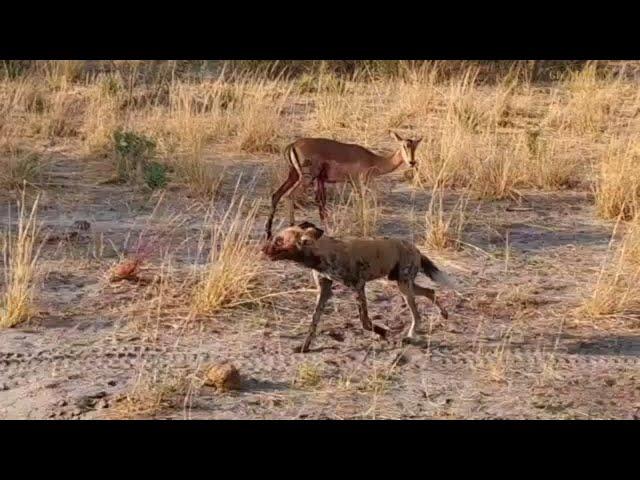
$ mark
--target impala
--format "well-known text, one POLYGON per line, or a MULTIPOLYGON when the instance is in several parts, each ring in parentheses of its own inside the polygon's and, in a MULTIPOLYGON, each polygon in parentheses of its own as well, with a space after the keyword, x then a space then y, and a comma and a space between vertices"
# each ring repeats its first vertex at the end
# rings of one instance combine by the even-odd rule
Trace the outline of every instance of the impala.
POLYGON ((348 144, 321 138, 302 138, 288 145, 284 150, 284 156, 289 165, 288 179, 272 194, 271 210, 266 225, 267 238, 271 238, 273 220, 278 204, 283 197, 287 199, 289 210, 289 225, 295 225, 294 210, 294 202, 291 195, 303 182, 309 185, 315 182, 315 199, 318 205, 321 222, 326 225, 326 200, 325 183, 342 183, 363 176, 366 182, 370 178, 393 172, 404 163, 412 168, 416 166, 415 155, 416 149, 422 139, 404 139, 394 132, 389 133, 400 144, 399 148, 390 155, 379 155, 357 144, 348 144))

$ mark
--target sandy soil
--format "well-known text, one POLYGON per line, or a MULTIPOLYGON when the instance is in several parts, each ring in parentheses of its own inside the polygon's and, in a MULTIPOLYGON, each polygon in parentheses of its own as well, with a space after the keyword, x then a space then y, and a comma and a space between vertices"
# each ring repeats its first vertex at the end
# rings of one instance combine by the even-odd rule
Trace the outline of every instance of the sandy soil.
MULTIPOLYGON (((309 354, 291 352, 303 339, 315 299, 310 272, 289 264, 266 264, 261 282, 271 293, 301 290, 199 319, 189 319, 190 269, 198 260, 194 254, 205 208, 178 186, 171 186, 162 197, 125 186, 100 183, 112 173, 105 161, 89 160, 60 148, 53 152, 39 215, 47 232, 58 237, 44 246, 38 283, 37 315, 28 323, 0 332, 0 418, 322 418, 634 418, 640 414, 640 339, 631 320, 613 319, 604 323, 585 322, 571 313, 597 272, 610 238, 612 223, 596 220, 587 192, 524 193, 523 205, 531 210, 507 211, 512 202, 470 202, 465 249, 448 253, 425 252, 463 285, 461 297, 444 290, 441 296, 450 313, 449 321, 440 320, 426 298, 418 301, 424 317, 423 345, 406 347, 396 341, 382 342, 360 328, 353 294, 338 287, 309 354), (106 274, 121 253, 132 247, 139 235, 162 239, 145 264, 144 274, 151 279, 169 267, 168 283, 109 282, 106 274), (228 360, 238 367, 243 379, 241 390, 221 393, 196 381, 208 363, 228 360), (76 220, 90 221, 91 229, 64 238, 76 220)), ((411 187, 400 172, 381 179, 381 234, 419 240, 429 194, 411 187)), ((255 183, 254 196, 267 199, 270 188, 264 166, 277 158, 224 157, 211 153, 211 161, 229 166, 225 189, 231 189, 241 171, 243 186, 255 183)), ((410 316, 393 284, 381 281, 367 286, 372 319, 400 330, 410 316)), ((254 232, 260 237, 266 212, 264 205, 254 232)), ((318 219, 312 206, 297 218, 318 219)), ((9 221, 7 208, 2 210, 3 222, 9 221)), ((216 207, 224 209, 224 194, 216 207)), ((276 221, 285 220, 283 207, 276 221)))

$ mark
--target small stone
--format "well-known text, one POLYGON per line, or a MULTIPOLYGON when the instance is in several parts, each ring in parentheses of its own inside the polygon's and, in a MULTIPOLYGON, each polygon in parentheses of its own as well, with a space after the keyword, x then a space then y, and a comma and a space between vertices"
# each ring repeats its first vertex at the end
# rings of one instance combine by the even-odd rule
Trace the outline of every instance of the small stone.
POLYGON ((206 377, 204 381, 205 385, 214 387, 220 391, 236 390, 240 388, 241 380, 240 375, 235 366, 230 363, 224 363, 220 364, 212 365, 207 369, 206 377))
POLYGON ((110 386, 116 386, 117 384, 118 383, 114 380, 111 380, 107 382, 107 385, 110 386))

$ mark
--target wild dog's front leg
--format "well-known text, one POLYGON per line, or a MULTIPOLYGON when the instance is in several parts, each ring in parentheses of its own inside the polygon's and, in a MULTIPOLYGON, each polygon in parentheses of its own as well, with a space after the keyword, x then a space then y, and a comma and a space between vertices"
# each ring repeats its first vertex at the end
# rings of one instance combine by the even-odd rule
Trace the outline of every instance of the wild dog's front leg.
POLYGON ((368 316, 367 304, 366 297, 365 287, 363 283, 363 285, 356 288, 356 292, 358 307, 359 314, 362 325, 365 330, 374 332, 383 338, 386 338, 387 333, 387 329, 379 326, 372 323, 368 316))
POLYGON ((299 351, 303 353, 308 351, 312 340, 315 335, 318 323, 319 323, 321 315, 327 302, 331 296, 332 280, 322 277, 320 277, 316 271, 313 271, 313 276, 318 289, 318 295, 315 309, 313 315, 311 324, 306 338, 303 344, 300 348, 299 351))

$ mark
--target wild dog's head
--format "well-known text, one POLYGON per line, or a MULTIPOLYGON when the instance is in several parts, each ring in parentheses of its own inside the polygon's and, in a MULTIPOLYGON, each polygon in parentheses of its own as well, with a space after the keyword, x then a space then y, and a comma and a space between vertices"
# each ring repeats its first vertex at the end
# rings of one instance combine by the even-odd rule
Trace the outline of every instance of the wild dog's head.
POLYGON ((304 255, 303 248, 311 245, 323 235, 324 231, 313 224, 309 222, 303 222, 298 225, 288 227, 279 232, 266 243, 262 249, 263 253, 273 261, 280 260, 304 261, 304 255))

